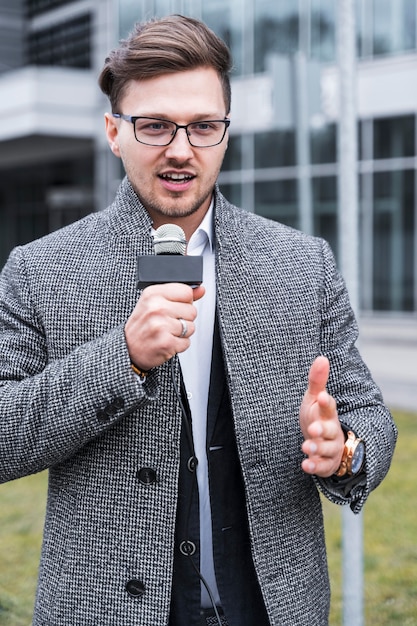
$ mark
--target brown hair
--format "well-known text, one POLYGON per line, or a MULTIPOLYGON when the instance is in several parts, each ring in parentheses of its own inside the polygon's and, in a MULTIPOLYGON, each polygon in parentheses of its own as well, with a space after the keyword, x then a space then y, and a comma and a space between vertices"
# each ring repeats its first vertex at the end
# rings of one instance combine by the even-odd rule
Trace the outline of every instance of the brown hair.
POLYGON ((179 15, 172 15, 137 24, 127 38, 121 41, 119 47, 111 52, 106 59, 98 81, 101 89, 109 98, 113 112, 117 112, 120 100, 123 96, 126 85, 132 80, 141 80, 165 74, 203 67, 211 67, 216 70, 221 80, 226 108, 226 114, 230 112, 231 94, 229 73, 232 67, 232 61, 230 51, 224 42, 202 22, 193 18, 179 15))

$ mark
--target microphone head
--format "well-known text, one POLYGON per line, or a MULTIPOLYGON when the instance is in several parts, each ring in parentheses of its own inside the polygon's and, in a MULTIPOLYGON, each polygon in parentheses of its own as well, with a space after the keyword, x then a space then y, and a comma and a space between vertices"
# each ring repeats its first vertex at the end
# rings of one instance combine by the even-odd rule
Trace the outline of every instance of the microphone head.
POLYGON ((185 238, 185 234, 182 228, 174 224, 164 224, 157 229, 154 236, 154 247, 156 255, 185 255, 187 242, 185 238))

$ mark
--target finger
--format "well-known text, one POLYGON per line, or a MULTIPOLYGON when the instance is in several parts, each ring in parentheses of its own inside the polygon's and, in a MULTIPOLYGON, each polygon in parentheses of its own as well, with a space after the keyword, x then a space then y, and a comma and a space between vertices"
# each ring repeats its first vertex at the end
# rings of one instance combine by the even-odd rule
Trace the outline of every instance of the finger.
POLYGON ((206 290, 203 284, 193 288, 191 286, 180 283, 170 283, 168 288, 168 284, 164 286, 167 287, 166 298, 172 301, 185 302, 189 302, 191 303, 200 299, 204 296, 206 290))
POLYGON ((194 289, 187 285, 176 283, 149 286, 143 292, 138 302, 139 307, 143 306, 149 314, 158 314, 177 319, 181 318, 185 319, 194 320, 197 315, 197 310, 193 303, 203 297, 205 293, 205 289, 202 285, 194 289))
POLYGON ((321 355, 316 358, 312 364, 309 372, 307 393, 315 397, 317 397, 320 392, 325 391, 329 376, 330 368, 329 360, 324 356, 321 355))
POLYGON ((196 301, 202 298, 204 295, 206 291, 204 286, 203 285, 200 285, 192 290, 193 300, 196 301))
POLYGON ((311 409, 311 421, 306 427, 306 439, 316 439, 320 438, 325 439, 333 439, 339 435, 340 427, 340 422, 338 416, 336 403, 333 397, 326 392, 320 392, 317 401, 311 409))
POLYGON ((318 420, 310 424, 308 428, 308 432, 305 441, 316 441, 322 440, 327 441, 331 441, 339 437, 340 423, 338 420, 332 419, 328 419, 326 420, 318 420))
POLYGON ((335 399, 326 391, 321 391, 317 396, 317 402, 318 414, 321 419, 329 420, 337 417, 337 407, 335 399))
POLYGON ((178 328, 178 319, 182 318, 186 320, 194 321, 197 316, 197 310, 192 299, 189 300, 185 293, 175 292, 168 290, 162 293, 160 292, 150 292, 141 296, 133 312, 133 315, 140 317, 142 321, 156 321, 158 326, 164 318, 166 322, 173 319, 176 325, 170 327, 173 334, 176 334, 175 330, 175 326, 178 328))
POLYGON ((323 430, 325 423, 334 419, 338 425, 338 415, 336 402, 332 396, 325 391, 321 391, 315 399, 310 403, 308 411, 308 419, 304 419, 305 433, 305 438, 322 436, 323 430))
POLYGON ((176 325, 177 329, 179 323, 179 332, 176 331, 172 334, 180 339, 189 338, 194 334, 195 330, 195 324, 191 321, 189 321, 183 318, 178 318, 176 325))
POLYGON ((192 286, 181 283, 163 283, 165 284, 154 285, 150 285, 143 290, 141 297, 142 300, 148 300, 157 297, 161 297, 171 302, 192 303, 194 299, 192 286))
POLYGON ((312 442, 304 442, 303 447, 303 452, 309 456, 303 460, 301 466, 306 473, 313 474, 323 477, 330 476, 335 473, 340 466, 343 450, 343 446, 337 440, 330 442, 323 442, 320 444, 316 444, 312 442), (310 449, 310 453, 306 452, 310 449))
POLYGON ((332 458, 314 458, 308 458, 303 460, 301 466, 304 472, 310 475, 313 475, 325 478, 332 476, 337 470, 341 462, 336 461, 332 458))
POLYGON ((334 448, 340 448, 340 447, 344 441, 344 436, 339 423, 332 420, 327 422, 314 422, 311 426, 311 436, 303 441, 301 448, 305 454, 313 455, 316 454, 328 456, 334 448))

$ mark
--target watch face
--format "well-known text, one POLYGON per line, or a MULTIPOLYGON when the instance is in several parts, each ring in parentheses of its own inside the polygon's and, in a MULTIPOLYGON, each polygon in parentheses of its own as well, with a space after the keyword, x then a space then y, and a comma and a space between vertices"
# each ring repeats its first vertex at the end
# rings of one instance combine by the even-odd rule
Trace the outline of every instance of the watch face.
POLYGON ((364 461, 365 453, 365 446, 363 442, 359 442, 352 456, 351 465, 351 473, 354 475, 358 473, 361 469, 364 461))

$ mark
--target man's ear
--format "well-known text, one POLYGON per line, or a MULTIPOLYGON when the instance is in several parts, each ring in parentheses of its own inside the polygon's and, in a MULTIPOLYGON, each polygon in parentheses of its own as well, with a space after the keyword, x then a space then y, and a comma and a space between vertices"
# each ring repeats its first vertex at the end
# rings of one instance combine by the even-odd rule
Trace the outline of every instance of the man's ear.
POLYGON ((118 139, 119 125, 119 121, 110 114, 105 112, 105 128, 106 132, 107 140, 109 144, 110 148, 114 155, 120 158, 121 157, 119 148, 118 139))

